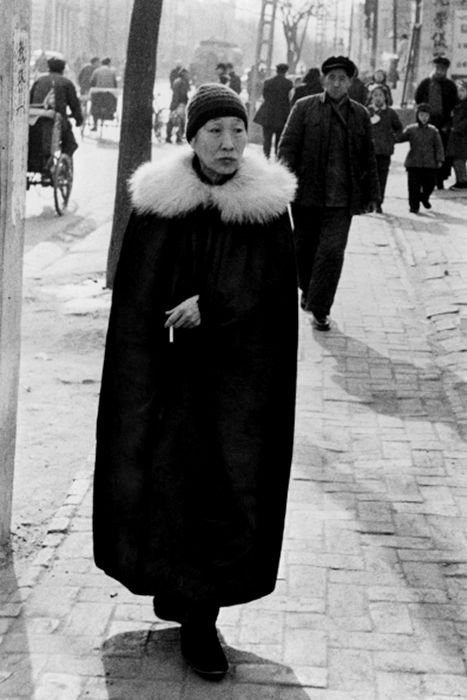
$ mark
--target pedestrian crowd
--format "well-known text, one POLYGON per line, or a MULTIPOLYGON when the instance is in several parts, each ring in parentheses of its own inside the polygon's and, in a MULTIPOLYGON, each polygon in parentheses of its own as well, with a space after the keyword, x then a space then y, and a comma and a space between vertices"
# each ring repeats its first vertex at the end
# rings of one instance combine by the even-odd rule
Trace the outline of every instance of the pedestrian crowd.
MULTIPOLYGON (((93 523, 95 564, 136 594, 151 596, 156 617, 180 623, 181 654, 197 673, 208 680, 222 680, 229 664, 217 634, 216 621, 220 608, 254 600, 274 590, 280 557, 292 453, 295 397, 298 305, 308 314, 315 331, 330 331, 331 312, 343 267, 352 217, 371 212, 381 213, 394 144, 408 142, 406 161, 409 206, 412 213, 431 208, 430 197, 435 187, 443 188, 453 166, 456 177, 455 189, 467 189, 467 84, 447 78, 448 58, 435 56, 433 74, 416 88, 415 121, 402 128, 385 71, 377 69, 368 84, 360 79, 357 65, 347 56, 329 56, 319 68, 310 68, 298 86, 288 75, 289 65, 279 62, 274 76, 266 77, 258 66, 249 73, 244 100, 241 80, 232 63, 217 63, 212 81, 193 90, 189 71, 180 60, 170 73, 171 100, 166 140, 189 145, 137 168, 130 181, 132 207, 114 283, 98 411, 93 523), (263 154, 247 149, 249 113, 263 131, 263 154)), ((39 78, 31 90, 35 100, 44 100, 50 87, 55 87, 58 110, 69 106, 79 124, 79 100, 61 74, 64 66, 49 62, 50 75, 39 78)), ((96 68, 96 58, 78 76, 82 96, 93 86, 109 86, 117 80, 108 60, 96 68)))

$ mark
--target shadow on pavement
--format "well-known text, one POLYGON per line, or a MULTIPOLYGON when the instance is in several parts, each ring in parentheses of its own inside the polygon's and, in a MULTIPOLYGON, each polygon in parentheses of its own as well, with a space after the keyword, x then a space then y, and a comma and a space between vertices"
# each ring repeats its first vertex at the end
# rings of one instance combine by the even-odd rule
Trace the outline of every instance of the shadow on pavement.
MULTIPOLYGON (((295 451, 294 489, 303 499, 308 489, 309 512, 302 508, 294 517, 302 519, 305 527, 315 503, 325 516, 323 528, 336 529, 334 555, 360 557, 353 572, 342 571, 341 585, 357 592, 362 585, 373 588, 372 606, 360 602, 360 624, 366 618, 366 627, 359 643, 366 637, 368 649, 374 634, 376 644, 381 631, 387 635, 387 662, 391 671, 410 674, 437 673, 464 674, 465 616, 467 561, 463 500, 457 498, 465 479, 465 441, 445 400, 440 378, 443 372, 435 367, 418 367, 410 362, 388 358, 333 326, 330 333, 313 332, 313 337, 338 363, 330 371, 333 381, 358 401, 339 395, 343 408, 330 408, 329 417, 336 427, 329 436, 313 430, 305 413, 295 451), (404 453, 381 457, 381 423, 372 420, 372 412, 418 423, 404 453), (449 428, 444 441, 429 430, 418 432, 423 423, 444 424, 449 428), (398 654, 390 652, 390 636, 400 640, 398 654), (381 620, 386 614, 384 628, 381 620)), ((397 422, 384 424, 389 441, 399 439, 390 435, 391 430, 399 430, 397 422)))
POLYGON ((34 697, 34 687, 26 623, 21 612, 22 606, 13 560, 0 564, 0 641, 0 692, 0 698, 34 697))
POLYGON ((219 684, 205 681, 189 670, 181 655, 179 647, 179 627, 159 630, 140 630, 118 634, 106 640, 102 647, 102 657, 109 700, 147 700, 212 700, 229 699, 233 696, 234 688, 240 686, 243 694, 238 693, 234 697, 255 699, 275 697, 278 686, 287 687, 287 700, 308 700, 308 695, 291 667, 224 645, 231 669, 228 674, 219 684))
POLYGON ((451 386, 463 384, 463 378, 450 370, 439 368, 433 361, 426 366, 418 366, 402 359, 393 359, 380 353, 368 345, 351 336, 347 336, 334 324, 330 333, 325 333, 313 330, 314 339, 337 361, 337 365, 331 372, 332 380, 350 395, 355 396, 361 404, 378 413, 399 417, 406 420, 425 421, 448 424, 458 435, 461 439, 465 440, 456 423, 443 387, 443 379, 451 386))
MULTIPOLYGON (((436 211, 436 201, 432 209, 428 210, 421 209, 417 216, 417 220, 426 227, 424 233, 448 236, 450 233, 452 236, 451 226, 465 227, 465 217, 458 217, 450 215, 445 212, 436 211)), ((402 216, 398 214, 390 214, 397 219, 399 224, 406 233, 409 237, 411 227, 414 222, 414 215, 408 216, 402 216)))

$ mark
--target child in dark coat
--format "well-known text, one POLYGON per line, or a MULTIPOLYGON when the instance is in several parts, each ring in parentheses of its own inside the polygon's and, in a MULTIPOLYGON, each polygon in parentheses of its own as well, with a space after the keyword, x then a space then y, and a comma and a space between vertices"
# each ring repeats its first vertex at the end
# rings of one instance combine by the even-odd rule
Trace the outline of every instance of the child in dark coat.
POLYGON ((430 106, 426 103, 422 103, 417 106, 416 113, 416 122, 408 125, 404 130, 399 140, 409 142, 410 148, 405 161, 405 165, 408 176, 408 193, 410 212, 418 213, 421 202, 425 208, 430 209, 431 205, 429 199, 435 187, 437 169, 442 166, 444 159, 444 149, 438 129, 429 123, 430 115, 430 106))
POLYGON ((451 191, 467 189, 467 171, 466 167, 467 153, 467 81, 463 80, 456 83, 459 97, 459 101, 452 111, 452 124, 447 147, 447 155, 452 162, 456 178, 455 184, 450 187, 451 191))
MULTIPOLYGON (((402 135, 402 125, 396 112, 388 105, 386 92, 382 86, 376 86, 372 90, 368 107, 370 114, 370 119, 372 127, 372 134, 375 148, 378 176, 381 194, 381 203, 383 202, 391 158, 394 151, 394 143, 402 135)), ((382 208, 378 205, 377 211, 382 214, 382 208)))

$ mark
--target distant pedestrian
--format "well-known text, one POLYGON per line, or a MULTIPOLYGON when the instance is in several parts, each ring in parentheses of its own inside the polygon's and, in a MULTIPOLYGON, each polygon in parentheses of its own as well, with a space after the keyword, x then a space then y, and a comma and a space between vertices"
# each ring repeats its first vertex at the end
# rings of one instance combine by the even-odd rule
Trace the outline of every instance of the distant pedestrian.
MULTIPOLYGON (((450 63, 448 57, 438 56, 433 59, 434 70, 431 76, 422 80, 415 92, 415 102, 428 104, 430 108, 430 123, 439 130, 445 152, 448 143, 451 125, 451 114, 458 100, 457 88, 455 82, 447 77, 447 73, 450 63)), ((436 185, 438 189, 443 189, 445 180, 450 177, 451 165, 450 160, 446 159, 441 168, 436 171, 436 185)))
POLYGON ((68 116, 68 110, 74 119, 77 127, 81 126, 83 120, 80 102, 73 82, 63 75, 66 65, 64 60, 55 57, 48 59, 49 74, 41 75, 33 84, 30 91, 30 104, 46 106, 44 101, 48 101, 48 107, 54 110, 62 116, 61 127, 62 151, 71 157, 78 146, 68 116))
MULTIPOLYGON (((296 187, 295 177, 279 163, 268 165, 261 154, 246 151, 248 117, 242 101, 230 88, 215 83, 201 85, 188 105, 186 137, 191 147, 142 165, 131 178, 132 210, 115 278, 98 412, 93 524, 95 561, 98 566, 137 595, 152 596, 156 617, 180 624, 181 653, 194 671, 207 680, 220 681, 228 671, 228 662, 215 628, 220 607, 243 604, 269 594, 275 589, 281 548, 293 443, 297 340, 297 303, 295 259, 288 207, 296 187)), ((203 689, 197 697, 221 697, 203 689)), ((138 691, 124 695, 128 698, 140 697, 138 691)))
POLYGON ((383 89, 386 95, 386 103, 388 107, 391 107, 393 103, 392 92, 390 87, 387 81, 387 73, 383 69, 379 69, 375 71, 372 80, 368 85, 367 90, 370 98, 371 94, 375 87, 379 87, 383 89))
POLYGON ((186 109, 189 97, 190 86, 189 73, 187 69, 183 68, 173 84, 172 91, 172 99, 169 107, 170 113, 166 129, 166 142, 172 143, 172 132, 175 127, 177 129, 176 138, 176 144, 182 144, 185 127, 186 109))
POLYGON ((228 86, 232 89, 238 94, 240 94, 242 89, 240 76, 236 73, 234 67, 232 63, 225 63, 226 71, 229 77, 228 86))
POLYGON ((447 147, 447 155, 452 161, 454 170, 456 177, 456 182, 450 188, 451 191, 467 189, 467 171, 466 167, 467 153, 467 80, 461 80, 457 82, 459 102, 454 108, 452 114, 452 124, 447 147))
POLYGON ((313 325, 317 330, 326 331, 330 329, 329 315, 340 278, 352 215, 376 208, 380 199, 376 161, 369 115, 367 109, 347 96, 356 66, 348 57, 332 56, 322 63, 324 93, 301 99, 295 103, 282 135, 279 147, 279 156, 298 177, 298 190, 292 209, 295 231, 299 284, 302 291, 301 304, 303 309, 313 314, 313 325))
POLYGON ((286 77, 289 66, 284 63, 279 63, 276 67, 276 76, 265 80, 263 87, 263 101, 254 117, 254 121, 262 126, 263 134, 263 152, 268 159, 271 153, 272 145, 274 138, 274 152, 277 153, 280 137, 290 111, 290 98, 293 87, 292 81, 286 77))
POLYGON ((368 108, 370 115, 371 127, 375 148, 378 177, 380 189, 380 204, 375 211, 382 213, 382 204, 384 200, 387 179, 392 155, 394 151, 394 145, 402 133, 402 124, 395 110, 388 106, 387 101, 387 92, 382 85, 377 85, 371 92, 368 108))
POLYGON ((260 64, 255 72, 255 66, 251 67, 247 74, 247 83, 248 105, 250 105, 253 98, 255 101, 255 108, 257 105, 257 101, 261 98, 264 82, 266 78, 266 73, 264 65, 260 64))
POLYGON ((431 209, 430 197, 435 187, 437 171, 441 168, 444 160, 444 150, 439 131, 434 125, 429 123, 430 119, 430 104, 422 103, 416 107, 416 122, 407 126, 404 130, 399 140, 409 142, 410 146, 405 162, 408 178, 408 195, 410 212, 419 213, 420 203, 427 209, 431 209))
POLYGON ((96 68, 91 77, 90 82, 91 88, 99 88, 102 90, 95 92, 91 92, 91 115, 94 121, 94 124, 91 130, 96 131, 98 121, 110 120, 114 119, 117 107, 117 97, 112 91, 116 89, 118 85, 116 71, 111 65, 111 60, 109 56, 102 60, 100 67, 96 68))
POLYGON ((217 75, 218 79, 219 82, 224 85, 228 85, 230 80, 229 76, 227 72, 226 64, 222 62, 219 62, 216 66, 215 71, 217 75))
POLYGON ((361 104, 366 106, 368 99, 368 89, 366 85, 363 81, 359 76, 359 72, 357 67, 355 65, 355 72, 352 78, 348 93, 349 98, 361 104))
POLYGON ((176 79, 180 76, 183 66, 183 62, 179 59, 178 59, 175 64, 174 68, 170 71, 169 75, 169 79, 170 87, 173 88, 173 85, 176 79))
POLYGON ((308 70, 304 76, 302 84, 295 87, 293 93, 291 100, 291 106, 293 106, 297 100, 307 96, 318 94, 324 91, 321 80, 321 74, 319 68, 313 67, 308 70))
POLYGON ((99 67, 100 63, 100 58, 96 56, 92 58, 89 62, 82 66, 81 70, 79 71, 77 79, 80 90, 80 95, 84 97, 84 96, 88 95, 91 87, 91 78, 95 70, 99 67))

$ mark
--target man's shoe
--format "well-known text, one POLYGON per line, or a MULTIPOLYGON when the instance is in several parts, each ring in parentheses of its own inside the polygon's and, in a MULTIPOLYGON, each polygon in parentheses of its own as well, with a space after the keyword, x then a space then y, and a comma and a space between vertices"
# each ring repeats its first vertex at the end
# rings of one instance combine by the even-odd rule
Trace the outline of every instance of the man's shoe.
POLYGON ((451 191, 456 191, 460 190, 467 189, 467 182, 456 182, 448 189, 451 191))
POLYGON ((426 209, 431 209, 432 207, 432 206, 428 199, 423 199, 421 201, 423 205, 426 209))
POLYGON ((206 623, 190 623, 188 624, 182 624, 180 631, 181 651, 184 658, 191 668, 201 677, 207 680, 214 681, 219 681, 223 679, 228 670, 228 662, 218 638, 217 631, 214 624, 206 623))
POLYGON ((331 326, 330 322, 330 318, 327 316, 322 317, 318 317, 314 316, 312 324, 315 329, 321 331, 329 331, 331 326))
POLYGON ((419 213, 419 209, 417 208, 411 207, 410 210, 411 214, 412 213, 418 214, 419 213))

